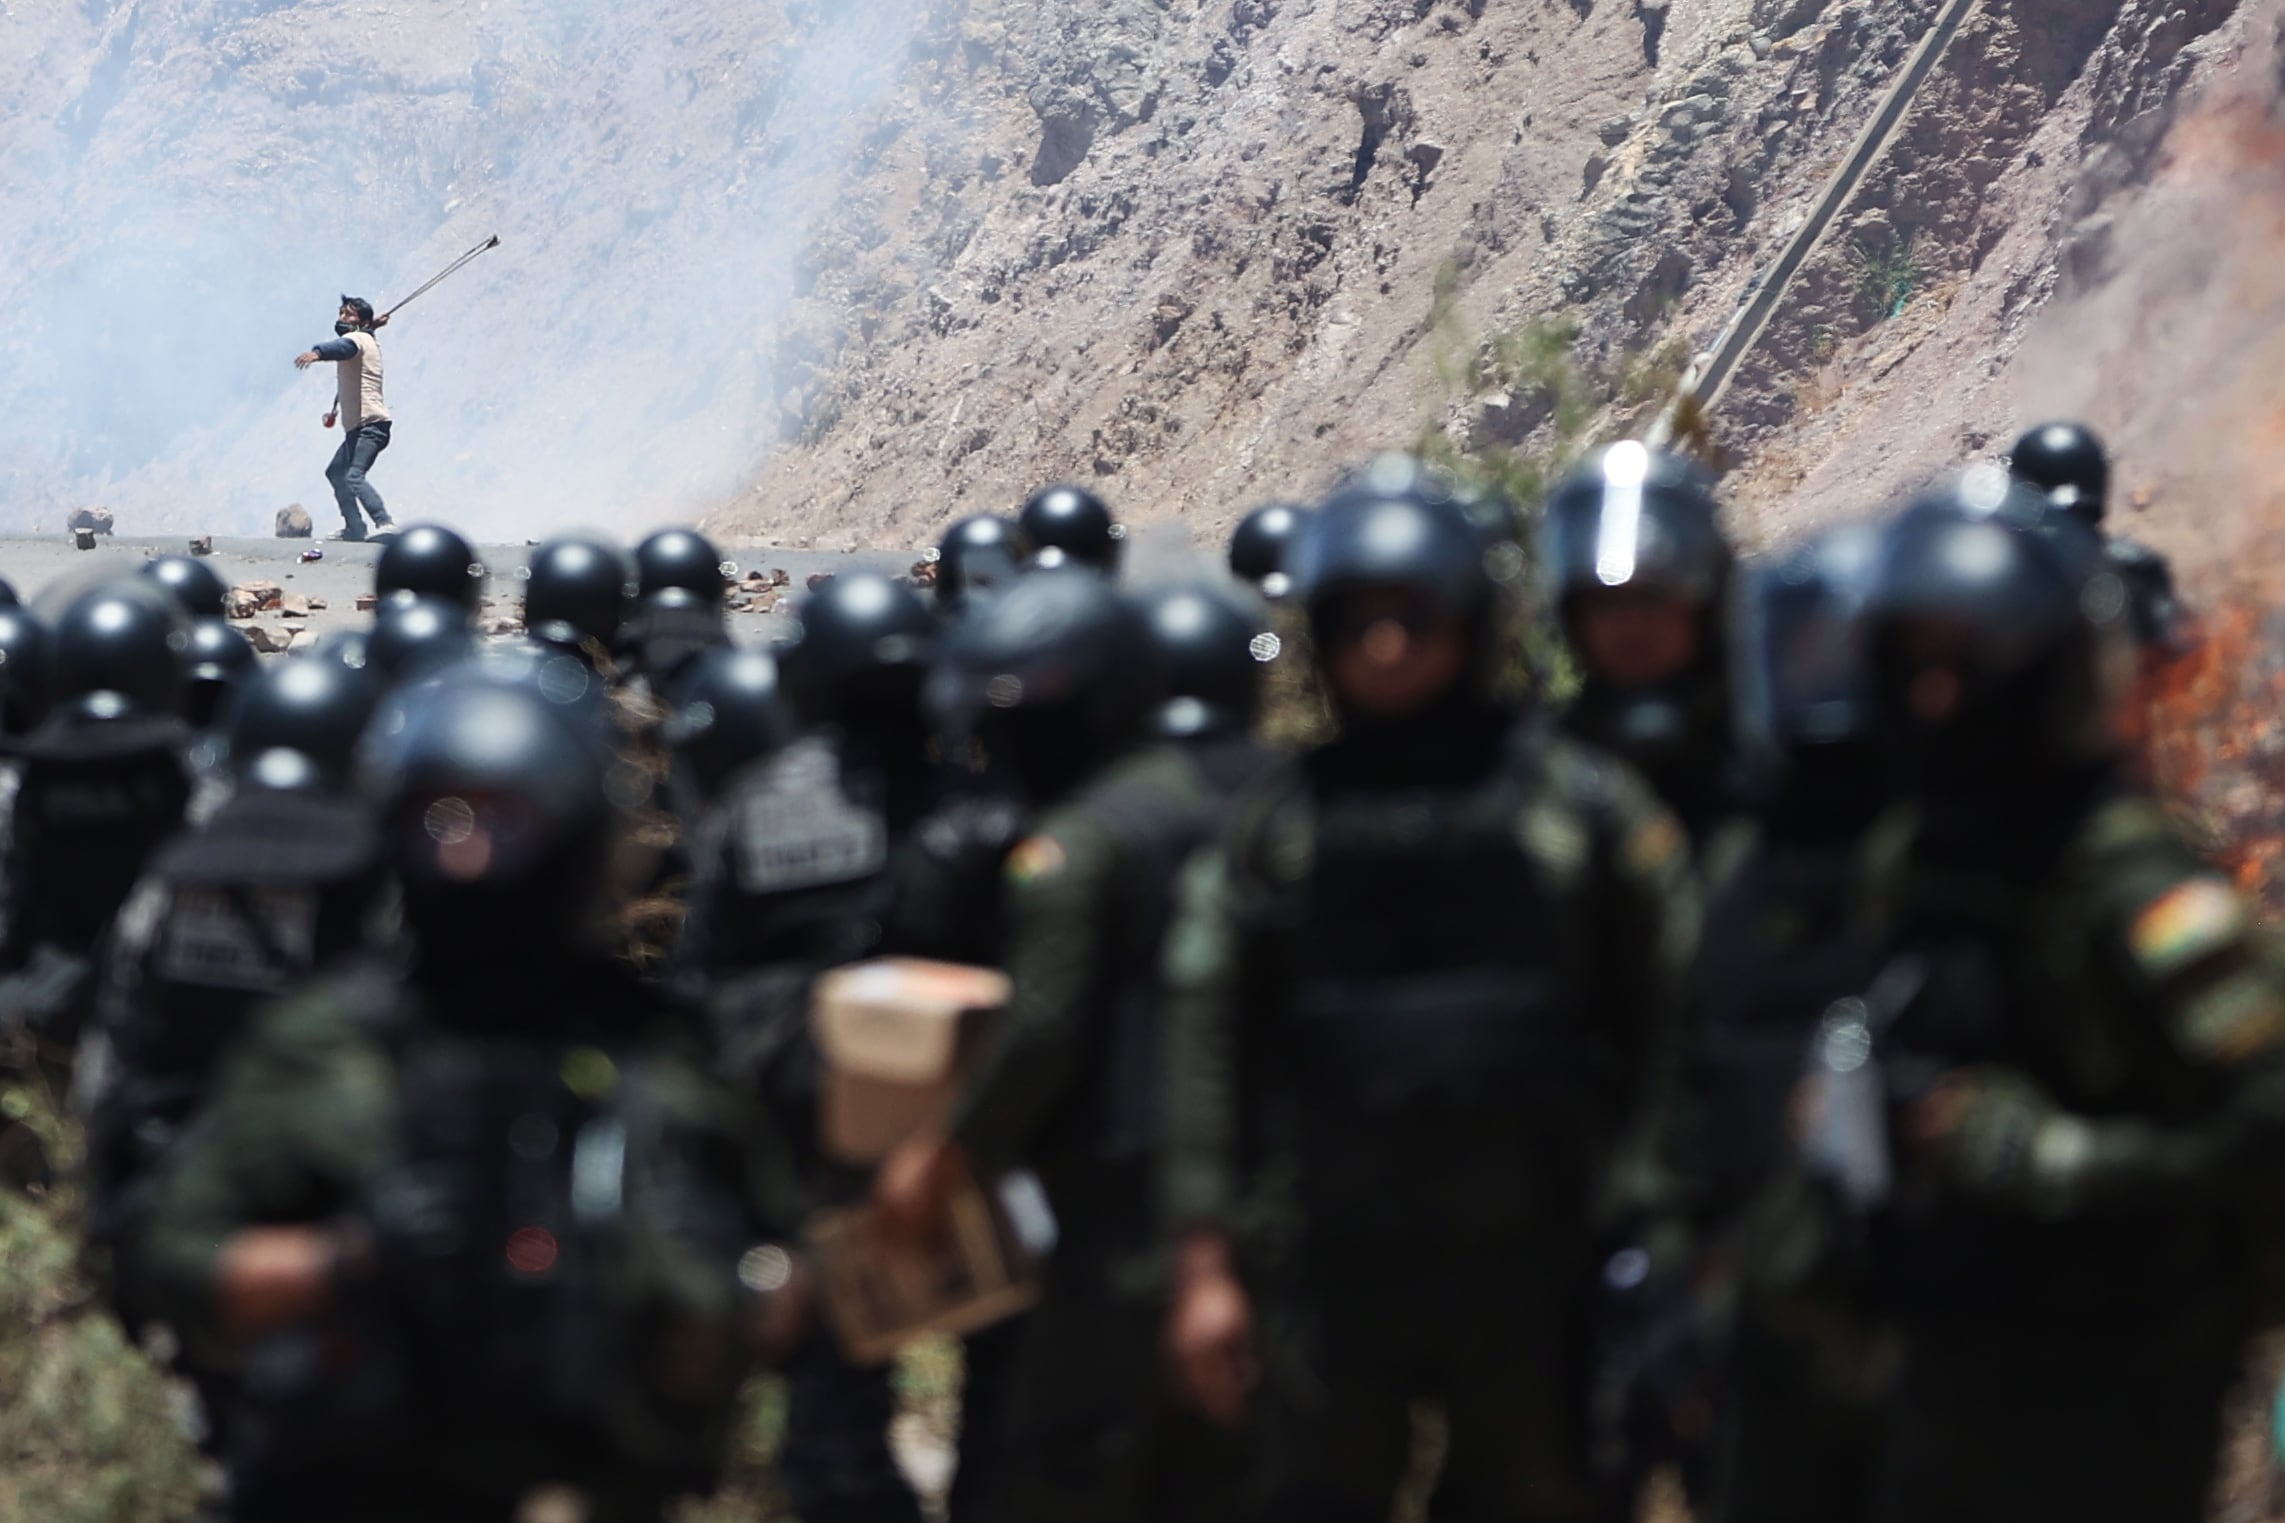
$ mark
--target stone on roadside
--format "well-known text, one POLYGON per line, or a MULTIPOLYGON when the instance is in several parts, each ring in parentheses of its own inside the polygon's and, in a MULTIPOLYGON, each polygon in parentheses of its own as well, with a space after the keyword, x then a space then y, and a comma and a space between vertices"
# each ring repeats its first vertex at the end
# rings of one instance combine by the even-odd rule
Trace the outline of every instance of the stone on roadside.
POLYGON ((264 654, 273 654, 285 652, 290 646, 290 633, 265 624, 253 624, 246 631, 247 638, 257 652, 264 654))
POLYGON ((106 508, 90 506, 73 510, 67 519, 67 528, 75 533, 85 532, 102 535, 113 535, 115 524, 114 515, 106 508))
POLYGON ((203 535, 190 538, 187 545, 188 553, 195 558, 213 555, 213 546, 212 535, 203 535))
POLYGON ((313 525, 308 513, 300 503, 294 503, 278 510, 275 520, 275 536, 281 538, 313 538, 313 525))
POLYGON ((277 583, 268 581, 252 581, 232 587, 226 597, 226 614, 233 619, 250 619, 260 612, 280 606, 283 598, 282 590, 277 583))

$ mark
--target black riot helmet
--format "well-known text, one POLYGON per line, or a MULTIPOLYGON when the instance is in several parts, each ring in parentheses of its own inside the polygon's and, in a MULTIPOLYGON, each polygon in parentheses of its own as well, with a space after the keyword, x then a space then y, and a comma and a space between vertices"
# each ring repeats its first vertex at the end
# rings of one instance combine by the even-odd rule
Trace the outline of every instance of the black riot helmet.
MULTIPOLYGON (((1449 620, 1466 637, 1469 666, 1437 701, 1472 710, 1489 698, 1496 665, 1496 638, 1506 585, 1497 574, 1483 536, 1462 510, 1457 486, 1448 475, 1408 456, 1385 455, 1373 461, 1320 505, 1293 548, 1288 564, 1295 597, 1307 613, 1320 662, 1329 663, 1360 632, 1361 610, 1375 603, 1410 629, 1424 621, 1449 620)), ((1334 702, 1350 726, 1370 718, 1344 699, 1335 683, 1334 702)))
POLYGON ((861 731, 916 729, 921 685, 934 650, 939 627, 919 593, 908 585, 872 572, 836 575, 807 596, 796 610, 798 633, 780 654, 779 667, 787 698, 803 722, 861 731))
POLYGON ((940 607, 957 608, 973 594, 1002 592, 1015 581, 1036 549, 1016 521, 991 514, 976 514, 957 521, 946 530, 937 547, 933 593, 940 607))
POLYGON ((221 618, 200 618, 191 622, 184 658, 189 687, 185 715, 196 728, 208 729, 220 715, 232 692, 259 667, 259 659, 248 639, 221 618))
POLYGON ((629 606, 632 569, 626 556, 612 545, 595 538, 573 535, 551 539, 534 550, 526 567, 523 617, 526 630, 534 639, 571 649, 583 649, 591 642, 605 651, 613 650, 629 606))
POLYGON ((1643 587, 1676 594, 1696 606, 1715 606, 1722 597, 1734 556, 1720 528, 1711 478, 1688 457, 1624 441, 1601 452, 1559 486, 1546 507, 1541 534, 1542 563, 1560 603, 1590 589, 1643 587))
POLYGON ((1755 569, 1738 586, 1731 644, 1739 739, 1768 812, 1783 811, 1793 823, 1855 828, 1880 806, 1886 791, 1877 756, 1870 667, 1861 615, 1883 538, 1879 526, 1866 523, 1834 526, 1755 569))
POLYGON ((0 577, 0 609, 10 609, 22 606, 22 600, 15 586, 4 577, 0 577))
POLYGON ((1037 571, 963 621, 951 634, 944 659, 929 677, 928 708, 939 729, 957 745, 978 745, 988 765, 1014 781, 1032 802, 1045 804, 1067 793, 1138 738, 1157 689, 1152 648, 1137 609, 1104 576, 1075 566, 1037 571))
POLYGON ((382 601, 403 593, 440 600, 462 609, 464 617, 473 617, 480 604, 487 569, 472 545, 456 531, 440 525, 424 524, 406 528, 385 544, 376 562, 375 589, 382 601))
POLYGON ((2054 507, 2079 517, 2092 525, 2100 525, 2106 515, 2110 473, 2108 453, 2098 436, 2085 425, 2074 422, 2051 422, 2031 429, 2015 442, 2008 458, 2011 476, 2045 496, 2054 507))
POLYGON ((1286 564, 1292 545, 1309 518, 1309 510, 1301 505, 1279 502, 1259 506, 1244 516, 1233 532, 1226 555, 1231 572, 1272 600, 1284 598, 1291 586, 1286 564))
POLYGON ((100 717, 181 718, 186 709, 189 630, 175 603, 159 590, 136 581, 104 584, 81 594, 66 607, 53 628, 51 703, 57 706, 89 700, 100 717))
POLYGON ((1102 499, 1084 488, 1066 484, 1046 487, 1029 497, 1018 514, 1018 524, 1033 547, 1034 563, 1045 568, 1072 562, 1110 575, 1118 571, 1125 532, 1102 499))
POLYGON ((231 772, 241 788, 342 790, 350 785, 357 746, 383 694, 379 680, 363 670, 320 658, 297 658, 273 663, 254 674, 235 694, 222 719, 231 772))
POLYGON ((421 967, 432 977, 509 976, 529 968, 533 956, 561 955, 587 948, 610 901, 627 816, 619 801, 629 787, 611 751, 598 705, 582 694, 553 698, 546 684, 488 674, 481 663, 469 663, 433 680, 400 688, 377 713, 360 756, 361 789, 380 816, 387 857, 401 888, 404 917, 421 967))
POLYGON ((1710 476, 1686 457, 1629 441, 1606 448, 1558 486, 1544 513, 1540 537, 1541 566, 1563 631, 1585 679, 1566 719, 1573 729, 1647 771, 1669 804, 1683 808, 1682 792, 1702 790, 1728 760, 1730 710, 1724 616, 1735 555, 1722 531, 1710 476))
POLYGON ((229 589, 223 578, 204 561, 185 555, 164 555, 144 563, 139 573, 168 592, 182 608, 186 616, 193 619, 220 619, 224 617, 229 589))
POLYGON ((52 657, 49 632, 29 610, 16 606, 0 608, 0 735, 19 737, 30 733, 47 711, 52 679, 52 657))
POLYGON ((419 678, 468 655, 476 649, 476 640, 462 609, 441 599, 408 595, 382 604, 364 644, 363 655, 366 667, 391 686, 419 678))
POLYGON ((711 542, 691 528, 670 528, 656 531, 640 542, 634 553, 639 597, 647 602, 664 589, 682 589, 709 606, 721 604, 729 580, 723 557, 711 542))
POLYGON ((2104 561, 2096 535, 2052 533, 2045 503, 2030 490, 1987 468, 1913 499, 1886 529, 1866 594, 1863 617, 1878 732, 1905 785, 1926 796, 1996 792, 2107 764, 2120 753, 2119 706, 2134 671, 2127 589, 2104 561))
POLYGON ((1135 599, 1155 661, 1161 700, 1148 717, 1150 731, 1167 738, 1204 738, 1246 733, 1252 729, 1260 713, 1263 663, 1277 655, 1276 638, 1233 599, 1203 588, 1175 587, 1144 592, 1135 599))
POLYGON ((795 737, 799 725, 781 687, 777 660, 762 650, 719 647, 700 653, 683 672, 675 688, 662 737, 671 754, 677 811, 687 822, 719 795, 731 777, 744 767, 776 752, 795 737))

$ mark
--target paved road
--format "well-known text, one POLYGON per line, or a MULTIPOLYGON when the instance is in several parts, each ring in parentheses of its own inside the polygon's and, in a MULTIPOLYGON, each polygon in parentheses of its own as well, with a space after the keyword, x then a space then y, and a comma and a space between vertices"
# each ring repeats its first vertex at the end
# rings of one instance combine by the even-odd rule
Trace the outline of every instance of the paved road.
MULTIPOLYGON (((320 634, 369 622, 369 616, 355 612, 356 597, 370 590, 379 546, 302 540, 216 538, 209 563, 232 585, 261 579, 276 582, 285 592, 322 600, 328 607, 306 619, 284 619, 273 611, 253 621, 281 632, 306 625, 320 634), (323 558, 305 563, 299 557, 314 548, 323 558)), ((185 540, 99 537, 94 551, 78 551, 69 536, 0 537, 0 574, 14 584, 22 598, 50 616, 80 587, 106 577, 129 574, 149 558, 185 550, 185 540)), ((864 569, 904 573, 916 557, 882 552, 841 553, 731 548, 725 551, 740 571, 784 569, 797 592, 812 573, 864 569)), ((488 571, 484 616, 487 621, 516 617, 521 601, 520 577, 529 546, 480 546, 488 571)), ((741 640, 767 640, 786 623, 782 614, 735 613, 731 621, 741 640)))

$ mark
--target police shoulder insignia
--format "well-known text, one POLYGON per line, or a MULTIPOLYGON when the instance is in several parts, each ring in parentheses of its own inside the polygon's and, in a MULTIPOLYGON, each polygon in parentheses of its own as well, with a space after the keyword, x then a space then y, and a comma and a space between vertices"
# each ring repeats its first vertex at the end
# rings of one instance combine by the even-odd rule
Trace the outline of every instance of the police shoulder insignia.
POLYGON ((2137 911, 2128 929, 2128 945, 2137 964, 2152 977, 2165 978, 2234 943, 2244 934, 2248 923, 2243 900, 2225 879, 2210 874, 2184 880, 2137 911))
POLYGON ((1008 875, 1015 883, 1028 885, 1061 873, 1067 864, 1066 854, 1060 842, 1050 835, 1033 835, 1020 842, 1010 853, 1007 864, 1008 875))
POLYGON ((1668 870, 1684 847, 1684 838, 1677 822, 1669 815, 1658 813, 1638 824, 1629 834, 1624 845, 1624 862, 1629 869, 1645 876, 1660 874, 1668 870))

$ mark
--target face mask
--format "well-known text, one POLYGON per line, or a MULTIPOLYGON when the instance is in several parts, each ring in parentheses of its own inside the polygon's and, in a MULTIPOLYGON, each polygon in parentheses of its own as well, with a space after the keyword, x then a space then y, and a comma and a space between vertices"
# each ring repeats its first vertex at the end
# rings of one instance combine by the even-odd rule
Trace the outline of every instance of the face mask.
POLYGON ((334 330, 337 336, 345 336, 357 330, 359 325, 351 323, 337 321, 334 326, 334 330))

